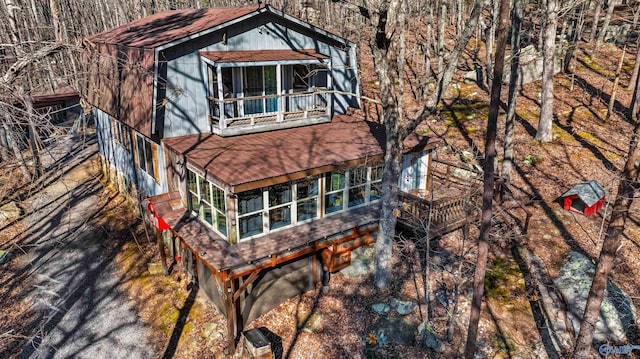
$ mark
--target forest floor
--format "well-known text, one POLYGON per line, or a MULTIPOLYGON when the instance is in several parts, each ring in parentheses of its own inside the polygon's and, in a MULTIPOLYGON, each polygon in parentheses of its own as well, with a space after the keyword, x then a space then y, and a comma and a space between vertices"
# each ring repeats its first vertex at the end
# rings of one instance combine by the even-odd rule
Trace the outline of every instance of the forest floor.
MULTIPOLYGON (((3 185, 23 188, 23 195, 15 197, 26 214, 0 231, 2 249, 10 249, 14 257, 0 264, 2 310, 0 316, 0 357, 57 356, 102 357, 96 350, 114 349, 122 341, 128 357, 227 358, 225 318, 201 295, 174 272, 169 277, 149 273, 147 263, 159 261, 157 250, 131 204, 101 178, 95 149, 81 160, 68 162, 63 178, 67 177, 66 187, 57 185, 58 194, 47 192, 48 202, 36 202, 38 191, 52 186, 57 177, 48 178, 37 190, 29 191, 11 180, 15 177, 5 170, 2 177, 3 185), (55 258, 62 273, 79 273, 86 267, 92 277, 75 279, 67 274, 62 277, 71 287, 52 281, 53 274, 37 275, 41 263, 50 262, 55 258), (70 222, 73 211, 89 214, 66 226, 66 241, 39 242, 35 229, 44 237, 68 217, 70 222), (38 227, 32 214, 59 211, 49 227, 38 227), (85 330, 84 321, 105 321, 105 328, 85 330), (72 201, 81 187, 92 200, 80 206, 81 200, 72 201), (98 316, 92 307, 111 313, 109 317, 98 316), (75 303, 83 303, 77 315, 71 309, 75 303), (66 298, 57 306, 58 297, 66 298)), ((595 178, 606 188, 609 201, 614 199, 618 174, 624 162, 632 126, 623 116, 632 94, 626 88, 635 53, 628 54, 621 77, 621 87, 611 119, 604 120, 613 82, 612 74, 622 50, 607 44, 596 61, 590 57, 587 46, 578 51, 574 75, 556 75, 554 141, 546 145, 534 141, 539 105, 539 83, 525 85, 520 95, 516 128, 516 165, 512 183, 517 195, 530 200, 529 210, 533 213, 526 245, 541 258, 551 276, 555 276, 567 252, 577 250, 596 260, 601 246, 601 229, 604 210, 594 217, 585 217, 562 210, 556 199, 574 184, 595 178)), ((341 273, 333 274, 328 292, 319 289, 291 299, 253 321, 246 329, 264 327, 273 333, 280 358, 355 358, 360 357, 401 358, 460 358, 469 314, 470 290, 477 230, 473 229, 466 243, 459 232, 448 235, 433 244, 429 286, 434 296, 428 312, 432 329, 445 344, 445 353, 434 353, 419 345, 385 347, 372 351, 365 351, 366 329, 380 319, 371 306, 381 300, 370 276, 348 277, 341 273), (456 281, 459 287, 458 311, 454 317, 451 341, 446 341, 451 307, 436 298, 443 289, 451 291, 456 281)), ((564 356, 545 350, 534 320, 524 279, 505 241, 498 239, 491 248, 488 289, 479 329, 478 358, 531 358, 564 356)), ((482 156, 489 95, 474 84, 459 82, 445 96, 446 107, 420 129, 425 133, 439 134, 445 142, 438 155, 442 158, 464 150, 482 156)), ((394 284, 390 292, 393 298, 423 303, 404 319, 416 325, 425 320, 423 268, 420 264, 421 253, 409 241, 397 241, 395 253, 394 284)), ((640 217, 637 202, 632 210, 611 279, 632 297, 637 307, 639 298, 640 217)), ((365 87, 375 84, 363 77, 365 87)))

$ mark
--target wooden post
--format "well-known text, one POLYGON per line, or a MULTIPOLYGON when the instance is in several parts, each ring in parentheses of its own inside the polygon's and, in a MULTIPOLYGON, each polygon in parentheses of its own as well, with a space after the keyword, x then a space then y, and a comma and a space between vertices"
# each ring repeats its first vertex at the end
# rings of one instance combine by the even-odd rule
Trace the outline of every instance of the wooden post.
POLYGON ((163 270, 163 273, 166 277, 169 273, 166 261, 166 254, 165 250, 164 241, 162 237, 162 231, 156 230, 156 236, 157 242, 159 249, 161 258, 161 262, 163 270))
POLYGON ((228 279, 224 281, 225 308, 227 323, 228 347, 229 355, 235 354, 235 348, 236 326, 235 320, 236 312, 234 306, 234 298, 233 300, 234 293, 232 280, 228 279))

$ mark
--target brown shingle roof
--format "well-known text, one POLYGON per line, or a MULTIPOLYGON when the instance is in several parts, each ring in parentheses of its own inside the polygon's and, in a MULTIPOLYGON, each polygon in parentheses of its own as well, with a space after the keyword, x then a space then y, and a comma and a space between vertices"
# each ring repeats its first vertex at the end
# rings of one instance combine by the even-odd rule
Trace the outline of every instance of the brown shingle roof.
POLYGON ((225 63, 234 62, 246 62, 269 61, 292 60, 313 60, 328 59, 328 56, 318 53, 312 49, 302 49, 300 50, 261 50, 255 51, 251 50, 245 51, 204 51, 200 52, 200 55, 212 61, 225 63))
POLYGON ((87 37, 89 41, 97 43, 116 44, 123 46, 145 48, 154 48, 225 23, 248 14, 259 9, 260 5, 202 9, 176 10, 158 13, 94 35, 87 37))
MULTIPOLYGON (((347 115, 337 115, 331 123, 230 137, 222 137, 212 134, 187 135, 163 140, 166 146, 175 151, 186 156, 187 162, 207 172, 222 182, 232 186, 236 186, 332 165, 340 165, 348 161, 362 159, 382 155, 384 151, 384 126, 347 115)), ((428 141, 424 140, 420 142, 425 148, 428 141)), ((418 142, 410 141, 413 145, 418 142)))

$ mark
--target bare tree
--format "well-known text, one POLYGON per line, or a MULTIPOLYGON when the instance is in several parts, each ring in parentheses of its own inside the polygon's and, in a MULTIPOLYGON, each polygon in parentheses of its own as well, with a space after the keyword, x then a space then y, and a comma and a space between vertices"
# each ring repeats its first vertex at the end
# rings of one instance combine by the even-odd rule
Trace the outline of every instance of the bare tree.
POLYGON ((473 285, 473 296, 471 306, 471 311, 464 354, 466 359, 472 359, 476 351, 476 341, 482 301, 484 293, 484 285, 487 263, 489 244, 489 237, 492 220, 492 211, 494 188, 494 178, 496 154, 497 121, 501 102, 500 98, 504 65, 504 59, 509 23, 509 0, 501 0, 499 9, 494 72, 492 83, 488 119, 485 140, 485 152, 483 196, 477 261, 473 285))
POLYGON ((375 71, 380 85, 380 92, 386 136, 386 152, 381 186, 382 198, 382 209, 379 234, 376 243, 376 286, 381 289, 387 289, 392 279, 391 263, 392 243, 395 233, 395 227, 397 220, 394 213, 397 201, 403 142, 423 120, 434 113, 445 89, 450 83, 457 68, 457 63, 477 25, 482 9, 482 2, 478 0, 474 1, 473 8, 464 31, 457 36, 455 44, 447 59, 447 63, 439 73, 436 89, 427 99, 417 98, 420 107, 417 112, 407 115, 402 115, 401 97, 409 94, 403 92, 400 77, 403 73, 401 64, 405 64, 404 53, 401 49, 402 40, 401 36, 404 23, 399 21, 405 17, 401 13, 407 9, 400 0, 367 0, 365 5, 370 17, 370 22, 373 32, 370 43, 373 55, 375 71))
POLYGON ((608 0, 608 4, 607 9, 602 26, 597 36, 592 55, 593 58, 596 58, 605 36, 609 25, 616 1, 614 0, 608 0))
POLYGON ((514 146, 513 141, 515 134, 515 113, 518 81, 519 77, 520 51, 520 37, 521 25, 524 13, 524 0, 514 0, 512 12, 511 39, 510 77, 508 95, 507 115, 505 122, 504 152, 501 175, 506 185, 510 183, 511 173, 513 167, 514 155, 514 146))
MULTIPOLYGON (((640 114, 635 113, 635 124, 630 141, 627 158, 618 186, 617 195, 613 206, 596 269, 594 278, 590 289, 573 356, 577 359, 589 358, 592 345, 593 336, 597 321, 607 282, 612 269, 617 252, 620 248, 622 240, 622 235, 631 205, 636 194, 640 170, 640 148, 638 144, 640 136, 640 114)), ((636 82, 636 88, 640 87, 640 82, 636 82)))
POLYGON ((540 111, 539 122, 535 139, 542 142, 550 142, 552 138, 553 107, 554 99, 553 81, 555 49, 555 42, 557 25, 558 5, 557 0, 546 0, 545 19, 545 24, 543 34, 543 64, 541 109, 540 111))

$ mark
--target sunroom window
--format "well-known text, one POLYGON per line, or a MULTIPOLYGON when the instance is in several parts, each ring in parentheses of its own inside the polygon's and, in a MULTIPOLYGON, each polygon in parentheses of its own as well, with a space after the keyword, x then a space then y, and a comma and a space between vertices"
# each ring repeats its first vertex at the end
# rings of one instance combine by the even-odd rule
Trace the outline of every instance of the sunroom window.
POLYGON ((269 229, 274 229, 290 225, 291 223, 291 210, 292 188, 290 183, 273 186, 268 188, 269 202, 269 229))
POLYGON ((295 182, 296 187, 297 215, 297 221, 299 222, 315 218, 318 216, 318 178, 314 176, 299 180, 295 182))
POLYGON ((344 172, 330 172, 325 175, 325 214, 341 211, 344 207, 344 196, 345 180, 345 176, 344 172))
POLYGON ((365 203, 366 199, 366 193, 367 177, 368 167, 357 167, 349 170, 349 202, 348 206, 353 207, 365 203))
POLYGON ((264 209, 263 192, 262 188, 249 191, 243 192, 238 195, 238 206, 239 234, 240 238, 247 238, 259 234, 263 232, 263 207, 264 209))
POLYGON ((223 190, 209 182, 203 177, 188 169, 187 178, 188 200, 190 210, 197 216, 203 220, 221 234, 226 237, 227 231, 225 195, 223 190))

